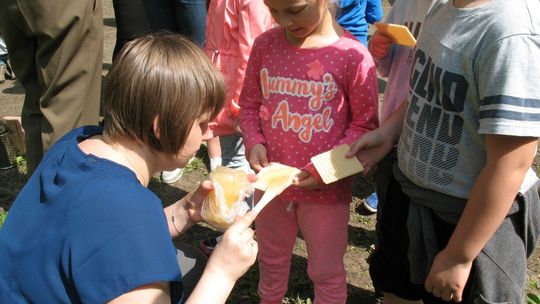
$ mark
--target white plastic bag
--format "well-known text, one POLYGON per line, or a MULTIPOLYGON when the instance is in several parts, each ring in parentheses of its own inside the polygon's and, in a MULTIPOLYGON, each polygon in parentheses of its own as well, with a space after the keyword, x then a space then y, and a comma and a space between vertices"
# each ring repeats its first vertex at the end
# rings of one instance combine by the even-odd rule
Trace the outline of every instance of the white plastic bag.
POLYGON ((213 183, 214 189, 207 197, 203 203, 201 213, 204 220, 216 229, 223 231, 233 224, 235 217, 244 215, 249 209, 249 207, 245 200, 254 193, 254 188, 249 181, 245 172, 241 170, 219 166, 209 175, 210 179, 213 183))

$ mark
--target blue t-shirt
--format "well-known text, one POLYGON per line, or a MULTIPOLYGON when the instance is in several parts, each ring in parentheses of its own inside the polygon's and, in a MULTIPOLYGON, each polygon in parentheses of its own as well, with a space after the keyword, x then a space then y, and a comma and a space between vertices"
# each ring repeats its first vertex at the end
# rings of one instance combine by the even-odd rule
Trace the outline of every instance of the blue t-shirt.
POLYGON ((78 142, 103 131, 98 127, 83 127, 70 132, 51 148, 35 172, 17 197, 0 232, 0 294, 6 303, 36 302, 41 303, 102 303, 113 299, 141 285, 159 281, 170 281, 172 289, 180 288, 181 273, 176 257, 176 250, 170 236, 161 201, 150 191, 139 183, 132 171, 123 166, 107 160, 83 153, 78 147, 78 142))

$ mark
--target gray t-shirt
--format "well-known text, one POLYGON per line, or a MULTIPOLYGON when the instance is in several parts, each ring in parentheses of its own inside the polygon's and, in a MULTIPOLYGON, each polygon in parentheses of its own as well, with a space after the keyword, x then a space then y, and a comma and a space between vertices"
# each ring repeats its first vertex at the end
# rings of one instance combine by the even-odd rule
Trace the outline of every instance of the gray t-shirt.
MULTIPOLYGON (((466 199, 486 161, 485 134, 540 137, 540 0, 494 0, 479 7, 470 9, 456 9, 450 1, 439 1, 429 13, 419 38, 414 58, 409 91, 409 103, 398 148, 399 165, 404 174, 418 186, 466 199)), ((530 170, 522 186, 522 191, 526 191, 537 179, 534 171, 530 170)))

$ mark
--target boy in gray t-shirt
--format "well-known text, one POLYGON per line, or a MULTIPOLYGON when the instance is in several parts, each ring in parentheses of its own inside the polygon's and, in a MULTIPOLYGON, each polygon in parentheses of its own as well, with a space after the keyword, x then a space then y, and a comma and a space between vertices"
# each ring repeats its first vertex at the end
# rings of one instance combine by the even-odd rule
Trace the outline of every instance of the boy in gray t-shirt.
POLYGON ((350 155, 356 154, 368 169, 373 167, 398 139, 398 166, 393 169, 404 193, 403 205, 405 214, 393 221, 393 226, 400 222, 407 231, 408 238, 393 255, 406 261, 395 267, 407 275, 408 281, 392 282, 385 292, 399 299, 433 301, 430 297, 470 303, 476 301, 522 303, 526 268, 526 257, 532 253, 539 230, 540 212, 538 194, 538 178, 531 168, 540 135, 540 63, 540 2, 536 0, 440 0, 428 13, 416 47, 409 89, 408 106, 399 108, 380 128, 364 136, 351 148, 350 155), (400 293, 406 289, 417 291, 412 293, 400 293))

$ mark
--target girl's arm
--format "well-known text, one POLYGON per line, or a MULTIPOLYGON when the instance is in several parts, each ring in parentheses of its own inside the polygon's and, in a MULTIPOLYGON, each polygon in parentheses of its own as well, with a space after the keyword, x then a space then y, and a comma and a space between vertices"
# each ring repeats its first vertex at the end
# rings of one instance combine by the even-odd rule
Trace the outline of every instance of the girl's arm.
POLYGON ((485 140, 487 152, 487 160, 472 190, 463 213, 445 249, 437 255, 425 284, 426 290, 431 291, 436 296, 443 296, 443 299, 448 299, 451 295, 455 300, 460 301, 473 261, 504 220, 518 192, 527 170, 531 167, 537 147, 537 137, 522 137, 498 135, 486 135, 485 140))
POLYGON ((258 38, 254 43, 248 63, 239 101, 239 105, 241 109, 239 119, 239 126, 242 131, 246 153, 246 155, 250 155, 251 149, 255 144, 259 144, 266 145, 266 140, 262 132, 259 112, 261 108, 262 100, 261 86, 259 80, 259 75, 261 64, 261 56, 259 50, 264 47, 260 44, 258 38))
POLYGON ((360 48, 356 57, 351 57, 351 62, 347 63, 346 77, 347 81, 344 85, 347 96, 350 115, 350 120, 343 137, 336 146, 346 143, 351 144, 366 133, 378 127, 378 82, 377 75, 374 63, 371 57, 365 48, 360 48))

